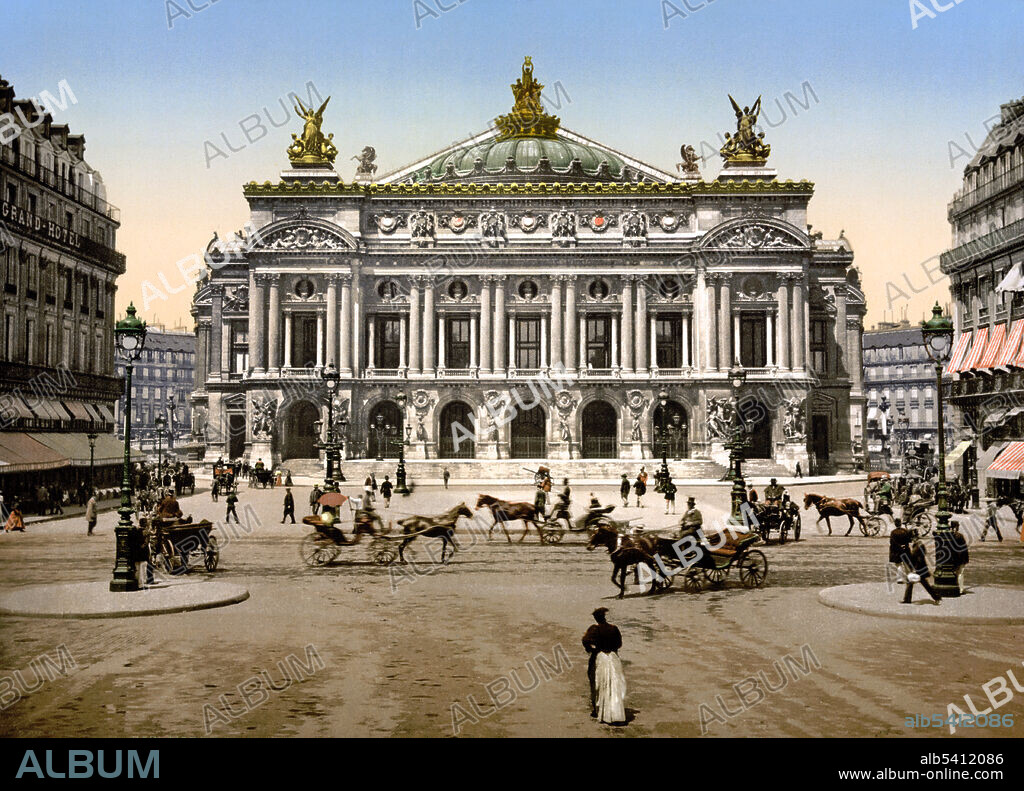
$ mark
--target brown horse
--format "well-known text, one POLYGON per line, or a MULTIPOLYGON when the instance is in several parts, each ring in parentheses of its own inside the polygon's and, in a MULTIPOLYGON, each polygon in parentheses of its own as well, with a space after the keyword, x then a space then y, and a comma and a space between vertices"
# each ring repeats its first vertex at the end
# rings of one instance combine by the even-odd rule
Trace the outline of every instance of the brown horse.
POLYGON ((638 541, 639 537, 625 536, 606 526, 599 526, 586 545, 587 551, 592 551, 600 546, 606 547, 613 563, 613 572, 610 580, 620 588, 618 598, 623 598, 625 590, 625 578, 631 565, 635 567, 642 563, 648 566, 652 574, 652 584, 648 594, 654 594, 663 589, 666 583, 661 581, 657 570, 658 564, 648 546, 658 546, 657 551, 661 551, 660 542, 665 542, 670 553, 672 541, 644 535, 645 542, 638 541))
POLYGON ((817 526, 824 517, 828 528, 828 535, 832 535, 830 516, 846 516, 849 520, 849 527, 846 536, 850 535, 854 525, 854 517, 863 525, 864 521, 859 511, 865 507, 857 500, 850 498, 832 498, 822 495, 810 493, 806 493, 804 497, 804 509, 808 510, 812 505, 818 510, 819 516, 815 524, 817 526))
POLYGON ((399 547, 399 560, 404 563, 404 548, 420 535, 430 538, 441 538, 443 542, 441 562, 446 563, 445 556, 450 542, 452 547, 452 558, 457 548, 453 535, 459 517, 471 518, 473 513, 464 502, 442 514, 431 517, 413 516, 398 520, 398 524, 402 527, 402 532, 408 536, 402 542, 399 547))
POLYGON ((522 542, 528 532, 531 522, 539 531, 538 522, 543 515, 539 515, 536 506, 532 503, 521 502, 517 503, 502 500, 487 494, 479 494, 475 509, 486 508, 490 510, 494 521, 488 531, 489 539, 494 528, 500 526, 510 544, 511 540, 504 523, 522 520, 524 524, 524 533, 518 541, 522 542))

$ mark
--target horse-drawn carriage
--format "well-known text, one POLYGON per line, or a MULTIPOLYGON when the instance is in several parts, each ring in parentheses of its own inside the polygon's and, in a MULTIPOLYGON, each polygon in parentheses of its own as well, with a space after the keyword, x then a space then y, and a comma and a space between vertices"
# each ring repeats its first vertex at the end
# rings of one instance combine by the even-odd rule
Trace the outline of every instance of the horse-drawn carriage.
POLYGON ((760 539, 756 533, 740 537, 733 543, 714 550, 702 546, 702 551, 697 560, 682 572, 684 590, 693 593, 702 591, 705 586, 718 587, 724 584, 734 565, 738 570, 741 583, 748 588, 761 587, 768 577, 768 560, 761 551, 751 548, 760 539))
POLYGON ((773 531, 777 533, 779 543, 784 545, 791 530, 794 540, 799 540, 801 532, 801 520, 798 506, 786 497, 781 503, 767 502, 751 503, 755 520, 754 528, 766 543, 770 538, 773 531))
POLYGON ((250 478, 250 488, 254 488, 258 485, 265 489, 269 486, 273 488, 275 480, 274 472, 267 468, 259 468, 252 471, 250 478))
POLYGON ((140 515, 140 526, 145 531, 150 531, 151 563, 172 574, 188 573, 194 565, 202 564, 209 572, 216 570, 219 560, 219 547, 216 537, 212 533, 214 526, 209 520, 192 522, 181 519, 167 519, 150 514, 140 515))

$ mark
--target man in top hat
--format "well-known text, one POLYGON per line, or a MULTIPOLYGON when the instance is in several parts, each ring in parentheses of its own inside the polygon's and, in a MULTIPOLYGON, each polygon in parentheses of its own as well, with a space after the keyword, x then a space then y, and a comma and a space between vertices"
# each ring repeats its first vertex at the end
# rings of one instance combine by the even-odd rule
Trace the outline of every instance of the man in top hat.
POLYGON ((777 483, 777 478, 770 478, 770 484, 764 490, 765 501, 770 505, 778 506, 781 504, 782 498, 785 492, 785 488, 777 483))
MULTIPOLYGON (((615 700, 600 700, 599 687, 597 676, 597 664, 600 653, 607 655, 617 652, 622 645, 621 633, 615 625, 606 622, 607 607, 599 607, 592 612, 595 623, 589 627, 582 639, 583 646, 589 654, 588 673, 591 695, 591 716, 597 718, 601 713, 598 708, 600 703, 605 715, 601 721, 612 721, 608 714, 618 714, 609 710, 615 708, 615 700)), ((623 707, 625 690, 624 677, 621 677, 622 694, 622 700, 618 702, 619 707, 623 707)), ((624 710, 616 722, 625 722, 624 710)), ((618 670, 621 676, 621 665, 618 670)))
POLYGON ((702 514, 696 506, 695 498, 691 496, 687 498, 687 508, 680 521, 680 538, 686 535, 694 535, 703 527, 703 518, 702 514))

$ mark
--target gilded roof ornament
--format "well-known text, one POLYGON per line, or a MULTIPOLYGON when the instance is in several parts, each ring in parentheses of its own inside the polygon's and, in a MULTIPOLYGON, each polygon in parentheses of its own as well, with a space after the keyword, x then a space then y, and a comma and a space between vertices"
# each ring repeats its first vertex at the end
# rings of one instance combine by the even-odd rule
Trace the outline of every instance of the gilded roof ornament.
POLYGON ((308 108, 296 97, 297 104, 294 108, 296 113, 304 122, 301 137, 293 133, 292 137, 293 141, 286 151, 293 166, 304 167, 331 166, 339 152, 333 143, 333 133, 325 137, 321 131, 324 111, 331 97, 329 95, 317 111, 308 108))
POLYGON ((550 115, 545 111, 541 101, 541 92, 544 86, 534 79, 532 58, 526 55, 522 69, 522 76, 511 86, 515 99, 514 106, 510 114, 498 116, 495 120, 495 124, 499 130, 498 140, 534 137, 556 139, 560 121, 558 117, 550 115))
POLYGON ((734 136, 726 133, 726 142, 719 150, 727 165, 764 165, 770 153, 771 146, 763 142, 764 132, 755 132, 758 118, 761 110, 761 95, 752 107, 745 107, 741 109, 730 94, 729 98, 735 112, 737 123, 737 130, 734 136))

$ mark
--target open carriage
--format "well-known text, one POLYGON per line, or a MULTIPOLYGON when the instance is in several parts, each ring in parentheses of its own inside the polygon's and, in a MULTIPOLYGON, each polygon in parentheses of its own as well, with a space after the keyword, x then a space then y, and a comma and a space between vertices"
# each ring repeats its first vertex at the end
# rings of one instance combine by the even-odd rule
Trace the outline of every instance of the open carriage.
POLYGON ((209 521, 189 522, 179 519, 168 519, 147 515, 140 517, 140 526, 149 532, 150 538, 151 563, 172 574, 184 574, 200 564, 209 572, 216 570, 219 562, 219 547, 216 537, 212 532, 215 526, 209 521))
POLYGON ((761 551, 751 548, 760 538, 755 532, 740 537, 713 551, 703 546, 700 556, 681 573, 684 589, 688 592, 700 592, 706 587, 718 587, 724 584, 734 566, 738 571, 741 583, 748 588, 761 587, 768 577, 768 560, 761 551))

